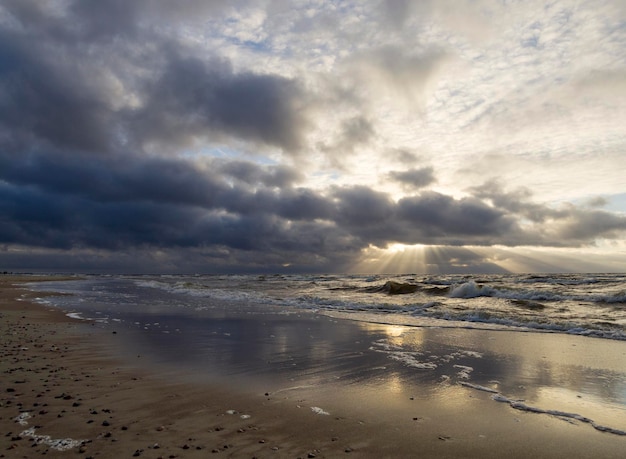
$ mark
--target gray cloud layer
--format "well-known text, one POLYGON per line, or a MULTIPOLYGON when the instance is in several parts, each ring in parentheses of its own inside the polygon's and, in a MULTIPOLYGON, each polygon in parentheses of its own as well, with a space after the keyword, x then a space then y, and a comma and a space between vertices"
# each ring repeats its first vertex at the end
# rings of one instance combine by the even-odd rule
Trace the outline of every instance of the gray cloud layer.
MULTIPOLYGON (((198 53, 181 39, 162 30, 171 21, 190 21, 198 14, 218 14, 225 2, 186 1, 174 9, 170 3, 145 0, 138 2, 114 1, 73 2, 63 15, 40 2, 22 0, 4 2, 0 37, 0 260, 15 265, 34 263, 91 269, 153 269, 158 262, 161 270, 333 270, 346 268, 364 248, 391 244, 582 246, 600 237, 617 237, 626 230, 626 217, 599 209, 569 205, 556 208, 534 202, 527 190, 508 191, 493 181, 470 189, 466 198, 456 198, 427 188, 437 182, 436 167, 400 169, 387 175, 410 192, 400 199, 366 185, 316 188, 306 185, 298 164, 306 159, 310 101, 323 96, 295 78, 236 69, 227 58, 198 53), (187 147, 204 143, 243 142, 249 150, 271 148, 291 162, 264 165, 241 158, 210 158, 181 154, 187 147)), ((422 59, 377 49, 358 62, 379 69, 376 79, 389 80, 412 98, 441 56, 432 55, 425 71, 422 59)), ((376 131, 367 118, 356 116, 344 122, 328 155, 349 154, 351 146, 369 140, 376 131)))

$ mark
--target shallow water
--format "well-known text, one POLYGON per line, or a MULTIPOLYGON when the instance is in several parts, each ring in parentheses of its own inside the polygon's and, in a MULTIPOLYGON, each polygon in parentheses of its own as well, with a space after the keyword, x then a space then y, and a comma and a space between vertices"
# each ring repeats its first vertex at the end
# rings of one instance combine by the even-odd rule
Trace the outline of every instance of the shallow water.
POLYGON ((494 324, 595 336, 612 339, 626 339, 626 276, 614 274, 591 275, 583 274, 542 276, 535 275, 439 276, 338 276, 202 276, 188 277, 166 276, 134 279, 136 285, 205 298, 258 301, 278 306, 326 312, 372 313, 381 315, 378 320, 387 321, 391 315, 396 323, 413 324, 415 318, 432 318, 471 324, 494 324), (388 281, 411 285, 416 290, 410 294, 394 295, 386 294, 383 288, 388 281))
POLYGON ((624 312, 620 299, 623 277, 610 275, 593 277, 573 276, 542 278, 497 276, 486 279, 431 278, 427 280, 405 277, 394 280, 443 289, 435 293, 392 295, 371 291, 390 279, 377 277, 304 276, 263 278, 246 276, 170 277, 95 277, 85 280, 31 284, 31 289, 62 292, 68 295, 41 298, 41 302, 57 306, 78 317, 95 319, 96 326, 107 332, 116 332, 113 339, 124 352, 140 355, 145 363, 156 364, 170 377, 218 380, 250 387, 261 393, 282 394, 327 386, 329 394, 352 394, 353 399, 375 398, 389 404, 415 399, 460 407, 469 396, 485 398, 489 404, 509 404, 511 410, 583 425, 586 429, 608 428, 602 435, 626 435, 626 342, 619 322, 624 312), (452 320, 475 314, 486 309, 507 320, 452 320), (509 301, 523 298, 544 304, 519 311, 509 301), (450 311, 446 319, 430 311, 436 307, 450 311), (423 307, 422 300, 437 301, 440 306, 423 307), (573 327, 557 327, 564 315, 573 327), (489 296, 461 298, 481 293, 489 296))

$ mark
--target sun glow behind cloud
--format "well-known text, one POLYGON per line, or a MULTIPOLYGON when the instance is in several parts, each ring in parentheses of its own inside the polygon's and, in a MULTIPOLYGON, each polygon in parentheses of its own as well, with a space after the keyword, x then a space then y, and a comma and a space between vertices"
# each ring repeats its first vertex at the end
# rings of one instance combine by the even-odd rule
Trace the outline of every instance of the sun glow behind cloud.
POLYGON ((399 243, 395 243, 383 249, 373 246, 364 249, 359 260, 350 270, 353 272, 358 272, 365 273, 369 272, 378 273, 425 273, 429 272, 425 257, 426 246, 419 244, 411 246, 399 243))
POLYGON ((409 245, 394 243, 383 249, 373 246, 363 250, 359 259, 350 269, 351 272, 362 273, 402 274, 482 273, 486 274, 501 273, 520 273, 543 272, 547 273, 580 272, 624 272, 623 258, 626 250, 615 246, 612 254, 608 254, 602 249, 539 249, 531 247, 508 248, 501 246, 487 247, 469 246, 459 247, 415 245, 409 245))

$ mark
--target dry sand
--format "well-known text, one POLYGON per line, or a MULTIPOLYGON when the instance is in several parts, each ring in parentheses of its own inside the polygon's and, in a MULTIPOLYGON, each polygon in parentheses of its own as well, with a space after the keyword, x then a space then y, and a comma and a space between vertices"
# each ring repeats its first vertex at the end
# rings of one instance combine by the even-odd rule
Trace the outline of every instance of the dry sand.
MULTIPOLYGON (((200 383, 173 381, 125 359, 114 357, 107 342, 116 338, 101 331, 89 332, 89 324, 66 317, 63 312, 30 302, 28 298, 41 296, 19 288, 19 282, 39 280, 32 277, 4 276, 0 278, 0 334, 2 345, 0 371, 0 458, 70 457, 91 458, 199 458, 214 457, 257 458, 370 457, 587 457, 621 457, 626 448, 626 439, 546 416, 517 412, 504 404, 488 401, 490 394, 459 387, 456 394, 464 399, 460 407, 441 410, 434 401, 362 400, 352 411, 348 404, 324 405, 332 414, 317 413, 314 399, 302 398, 302 394, 247 393, 239 389, 200 383), (531 422, 518 422, 526 416, 531 422)), ((332 395, 324 394, 325 403, 332 403, 332 395)))

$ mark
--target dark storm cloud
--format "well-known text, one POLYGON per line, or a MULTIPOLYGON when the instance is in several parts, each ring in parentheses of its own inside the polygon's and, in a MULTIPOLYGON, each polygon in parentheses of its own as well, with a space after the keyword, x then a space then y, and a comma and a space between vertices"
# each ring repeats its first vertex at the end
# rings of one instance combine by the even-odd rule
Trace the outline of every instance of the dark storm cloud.
POLYGON ((477 237, 497 238, 513 228, 514 222, 503 213, 474 198, 467 198, 456 200, 449 196, 434 192, 425 192, 418 196, 401 199, 398 204, 400 218, 415 225, 422 234, 437 238, 444 238, 449 236, 465 238, 477 237))
POLYGON ((425 192, 395 201, 386 193, 378 192, 362 186, 336 190, 334 194, 336 202, 336 214, 333 218, 337 224, 362 241, 364 245, 372 244, 383 247, 391 242, 459 245, 466 244, 487 245, 508 239, 511 232, 518 230, 514 221, 503 212, 493 208, 474 198, 456 199, 436 192, 425 192))
POLYGON ((501 183, 494 180, 490 180, 482 185, 469 190, 473 195, 480 199, 486 200, 492 203, 494 207, 502 209, 510 213, 522 216, 531 221, 540 223, 549 218, 561 218, 566 216, 565 213, 531 201, 532 193, 527 189, 521 188, 511 191, 505 191, 501 183))
POLYGON ((296 261, 314 269, 345 262, 371 243, 380 247, 392 242, 458 245, 464 244, 487 245, 498 243, 512 245, 531 242, 538 245, 579 244, 597 236, 626 228, 624 219, 607 217, 606 213, 579 211, 551 223, 559 231, 550 238, 520 229, 509 215, 474 198, 457 200, 442 194, 427 192, 395 202, 387 195, 364 187, 336 188, 329 197, 304 188, 261 188, 254 190, 230 187, 219 181, 203 175, 189 165, 176 171, 154 164, 152 181, 131 183, 133 192, 105 193, 106 181, 101 176, 89 181, 92 188, 78 184, 63 188, 54 183, 43 189, 43 182, 33 185, 4 183, 0 188, 1 229, 0 240, 6 244, 68 250, 114 250, 118 251, 153 250, 195 249, 224 253, 224 261, 236 259, 250 268, 296 261), (209 192, 206 196, 189 192, 192 179, 209 192), (168 185, 158 191, 159 183, 168 185))
POLYGON ((563 221, 562 225, 559 229, 559 234, 566 240, 572 240, 585 241, 594 239, 598 237, 614 238, 618 238, 620 234, 626 230, 626 217, 600 210, 591 210, 572 207, 569 211, 567 218, 563 221))
POLYGON ((289 187, 303 178, 295 169, 284 166, 278 165, 271 168, 261 168, 257 165, 247 161, 235 160, 220 162, 215 161, 216 170, 221 173, 251 185, 260 184, 270 187, 281 187, 279 188, 289 187))
POLYGON ((44 191, 101 202, 148 201, 179 204, 210 206, 215 197, 226 188, 219 177, 208 172, 201 171, 189 163, 163 158, 126 157, 121 155, 93 158, 88 161, 74 155, 58 153, 33 153, 22 156, 7 154, 0 154, 0 162, 3 180, 27 187, 36 187, 44 191))
POLYGON ((337 199, 337 213, 334 218, 342 225, 352 228, 386 225, 385 223, 391 221, 394 213, 394 203, 386 193, 376 191, 364 186, 357 186, 349 188, 343 188, 336 190, 335 195, 337 199))
POLYGON ((186 136, 206 136, 211 133, 228 135, 281 147, 286 151, 296 153, 300 147, 300 136, 306 123, 297 106, 301 91, 296 82, 279 76, 244 73, 235 74, 227 61, 216 59, 207 62, 194 58, 183 58, 179 56, 172 56, 160 78, 146 89, 147 101, 143 107, 132 114, 134 121, 131 125, 144 139, 166 143, 172 139, 184 140, 186 136))
MULTIPOLYGON (((524 244, 562 246, 579 246, 591 243, 599 237, 616 238, 626 230, 626 217, 621 215, 583 205, 564 204, 556 208, 531 201, 532 193, 526 189, 519 189, 512 191, 505 191, 502 185, 496 181, 489 181, 483 185, 470 190, 476 197, 491 202, 494 207, 516 219, 525 219, 533 224, 526 230, 516 235, 520 239, 515 243, 524 244)), ((596 205, 601 204, 603 200, 597 200, 596 205)))
POLYGON ((391 179, 400 183, 407 188, 417 189, 425 187, 434 183, 436 179, 434 175, 434 171, 432 167, 423 167, 425 168, 414 169, 410 169, 399 171, 393 171, 388 174, 391 179))
MULTIPOLYGON (((31 188, 0 185, 0 240, 6 244, 53 250, 75 251, 80 254, 93 249, 101 254, 112 251, 123 255, 135 251, 147 261, 149 253, 158 250, 168 252, 168 259, 177 259, 176 251, 187 252, 194 249, 206 254, 205 262, 212 257, 219 257, 222 265, 236 270, 276 268, 288 261, 296 266, 327 270, 338 267, 349 259, 359 248, 358 242, 346 232, 329 222, 299 220, 288 220, 257 209, 250 214, 210 211, 196 207, 142 201, 118 202, 97 202, 73 196, 64 196, 31 188)), ((158 270, 162 268, 147 264, 143 269, 158 270)), ((190 258, 200 264, 200 255, 196 254, 190 258)), ((178 269, 189 270, 189 266, 185 267, 181 260, 178 269)), ((67 253, 62 253, 58 260, 67 259, 67 253)), ((304 206, 299 206, 299 211, 304 213, 304 206)), ((6 254, 0 254, 1 259, 6 260, 6 254)))
MULTIPOLYGON (((176 159, 112 155, 84 160, 78 157, 58 153, 54 155, 32 153, 22 158, 0 153, 0 164, 4 180, 13 184, 58 195, 58 200, 77 198, 99 203, 127 203, 131 202, 200 207, 206 210, 221 210, 242 215, 257 214, 276 214, 284 218, 298 220, 328 218, 332 213, 332 204, 320 194, 304 188, 294 188, 291 183, 300 176, 297 172, 285 166, 261 166, 245 161, 224 162, 220 161, 204 162, 199 165, 192 162, 176 159), (229 177, 236 177, 239 181, 235 187, 228 181, 229 177)), ((164 213, 171 211, 165 206, 164 213)))
POLYGON ((16 141, 26 142, 36 140, 48 143, 61 148, 80 149, 102 151, 108 148, 113 114, 97 92, 84 83, 82 72, 73 62, 58 62, 64 59, 64 53, 56 49, 49 49, 39 41, 9 33, 0 31, 0 124, 0 133, 16 141))
POLYGON ((136 147, 150 143, 187 144, 196 137, 232 137, 279 147, 292 154, 298 151, 306 121, 299 106, 304 94, 297 82, 277 75, 234 72, 229 61, 213 57, 200 59, 189 55, 188 49, 172 38, 158 33, 158 28, 140 24, 163 5, 159 2, 77 2, 69 10, 75 14, 63 22, 59 14, 30 2, 11 2, 7 7, 21 27, 0 31, 0 38, 0 129, 11 131, 11 136, 38 140, 62 148, 100 153, 109 151, 122 143, 136 147), (131 94, 136 100, 134 107, 127 104, 131 94), (156 7, 141 9, 139 3, 156 7))

